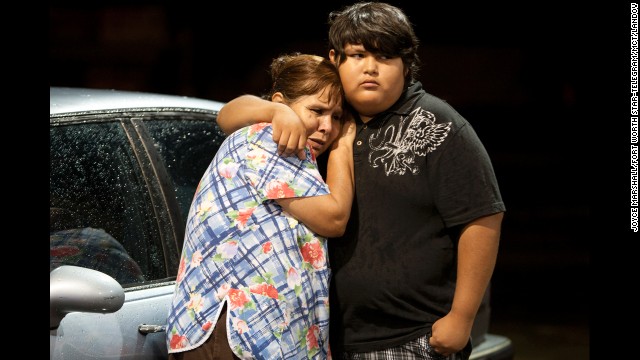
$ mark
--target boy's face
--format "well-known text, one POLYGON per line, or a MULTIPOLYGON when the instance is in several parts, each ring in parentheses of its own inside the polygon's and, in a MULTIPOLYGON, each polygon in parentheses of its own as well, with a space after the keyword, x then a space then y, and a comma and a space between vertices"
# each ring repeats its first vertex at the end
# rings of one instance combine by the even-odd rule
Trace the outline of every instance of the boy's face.
MULTIPOLYGON (((389 58, 366 51, 362 45, 346 44, 345 49, 346 58, 342 63, 338 64, 338 68, 346 99, 360 115, 363 121, 367 121, 379 113, 386 110, 394 104, 401 95, 404 88, 405 70, 401 57, 389 58)), ((331 50, 328 57, 336 64, 335 51, 331 50)))

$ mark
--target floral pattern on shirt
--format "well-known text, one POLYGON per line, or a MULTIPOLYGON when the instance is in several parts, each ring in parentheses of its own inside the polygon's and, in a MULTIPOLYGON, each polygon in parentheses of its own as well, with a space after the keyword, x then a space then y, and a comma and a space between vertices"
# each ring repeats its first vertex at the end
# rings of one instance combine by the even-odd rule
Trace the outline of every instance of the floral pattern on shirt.
POLYGON ((280 207, 274 199, 325 195, 330 192, 319 173, 315 159, 307 149, 307 159, 301 161, 295 156, 285 158, 277 154, 277 145, 272 140, 272 128, 267 124, 257 124, 237 131, 225 140, 199 183, 189 214, 174 296, 168 318, 167 341, 169 352, 185 351, 198 347, 211 335, 223 304, 227 303, 227 326, 231 349, 241 358, 280 359, 330 359, 328 339, 329 315, 328 289, 330 274, 327 258, 326 239, 315 234, 280 207))

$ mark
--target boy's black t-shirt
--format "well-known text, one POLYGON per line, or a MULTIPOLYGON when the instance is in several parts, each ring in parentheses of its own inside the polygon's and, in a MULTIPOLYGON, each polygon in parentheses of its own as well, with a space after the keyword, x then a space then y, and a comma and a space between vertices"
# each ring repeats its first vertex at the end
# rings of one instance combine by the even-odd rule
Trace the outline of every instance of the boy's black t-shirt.
POLYGON ((357 118, 357 132, 354 144, 355 196, 351 215, 345 236, 329 240, 329 258, 333 274, 331 289, 331 346, 335 355, 340 351, 368 352, 399 345, 428 333, 434 321, 445 315, 450 309, 455 289, 457 241, 461 226, 479 217, 505 211, 491 162, 484 147, 469 123, 446 102, 425 92, 417 81, 407 88, 395 105, 365 124, 357 118))

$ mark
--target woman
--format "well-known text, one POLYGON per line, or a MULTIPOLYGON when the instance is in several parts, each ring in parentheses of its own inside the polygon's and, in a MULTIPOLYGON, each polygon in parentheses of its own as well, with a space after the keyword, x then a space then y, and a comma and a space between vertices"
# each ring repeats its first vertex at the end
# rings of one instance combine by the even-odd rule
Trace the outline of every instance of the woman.
POLYGON ((167 328, 170 359, 224 359, 247 358, 276 359, 330 359, 328 327, 328 287, 330 274, 325 237, 340 236, 344 231, 349 216, 353 194, 353 172, 352 145, 355 134, 353 120, 343 121, 343 92, 335 66, 319 56, 295 54, 278 57, 271 65, 273 84, 268 101, 261 107, 253 107, 236 116, 254 124, 234 132, 222 144, 199 184, 190 210, 178 276, 167 328), (269 118, 290 107, 305 123, 309 140, 303 156, 280 157, 269 123, 255 123, 255 119, 269 118), (330 148, 325 184, 318 170, 316 157, 330 148))

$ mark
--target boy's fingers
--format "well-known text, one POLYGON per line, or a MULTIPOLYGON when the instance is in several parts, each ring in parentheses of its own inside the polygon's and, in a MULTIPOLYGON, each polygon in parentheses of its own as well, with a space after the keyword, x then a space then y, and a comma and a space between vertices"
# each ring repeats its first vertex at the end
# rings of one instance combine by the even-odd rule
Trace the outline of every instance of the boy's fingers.
POLYGON ((287 142, 285 143, 283 138, 280 142, 279 145, 279 151, 282 146, 283 149, 281 155, 286 157, 291 156, 297 153, 299 149, 298 145, 298 141, 296 141, 294 137, 289 134, 287 138, 287 142), (282 145, 284 143, 286 144, 282 145))
POLYGON ((298 139, 297 148, 297 155, 300 160, 304 160, 306 157, 305 149, 307 142, 305 137, 300 136, 298 139))
POLYGON ((293 153, 292 148, 292 146, 288 144, 291 142, 291 134, 287 132, 288 133, 282 133, 279 138, 278 145, 278 154, 285 157, 289 156, 293 153))
POLYGON ((306 143, 306 139, 304 136, 296 135, 290 132, 281 132, 277 129, 274 128, 273 139, 278 145, 278 154, 285 157, 291 156, 295 154, 300 160, 304 160, 306 158, 305 149, 306 143))

